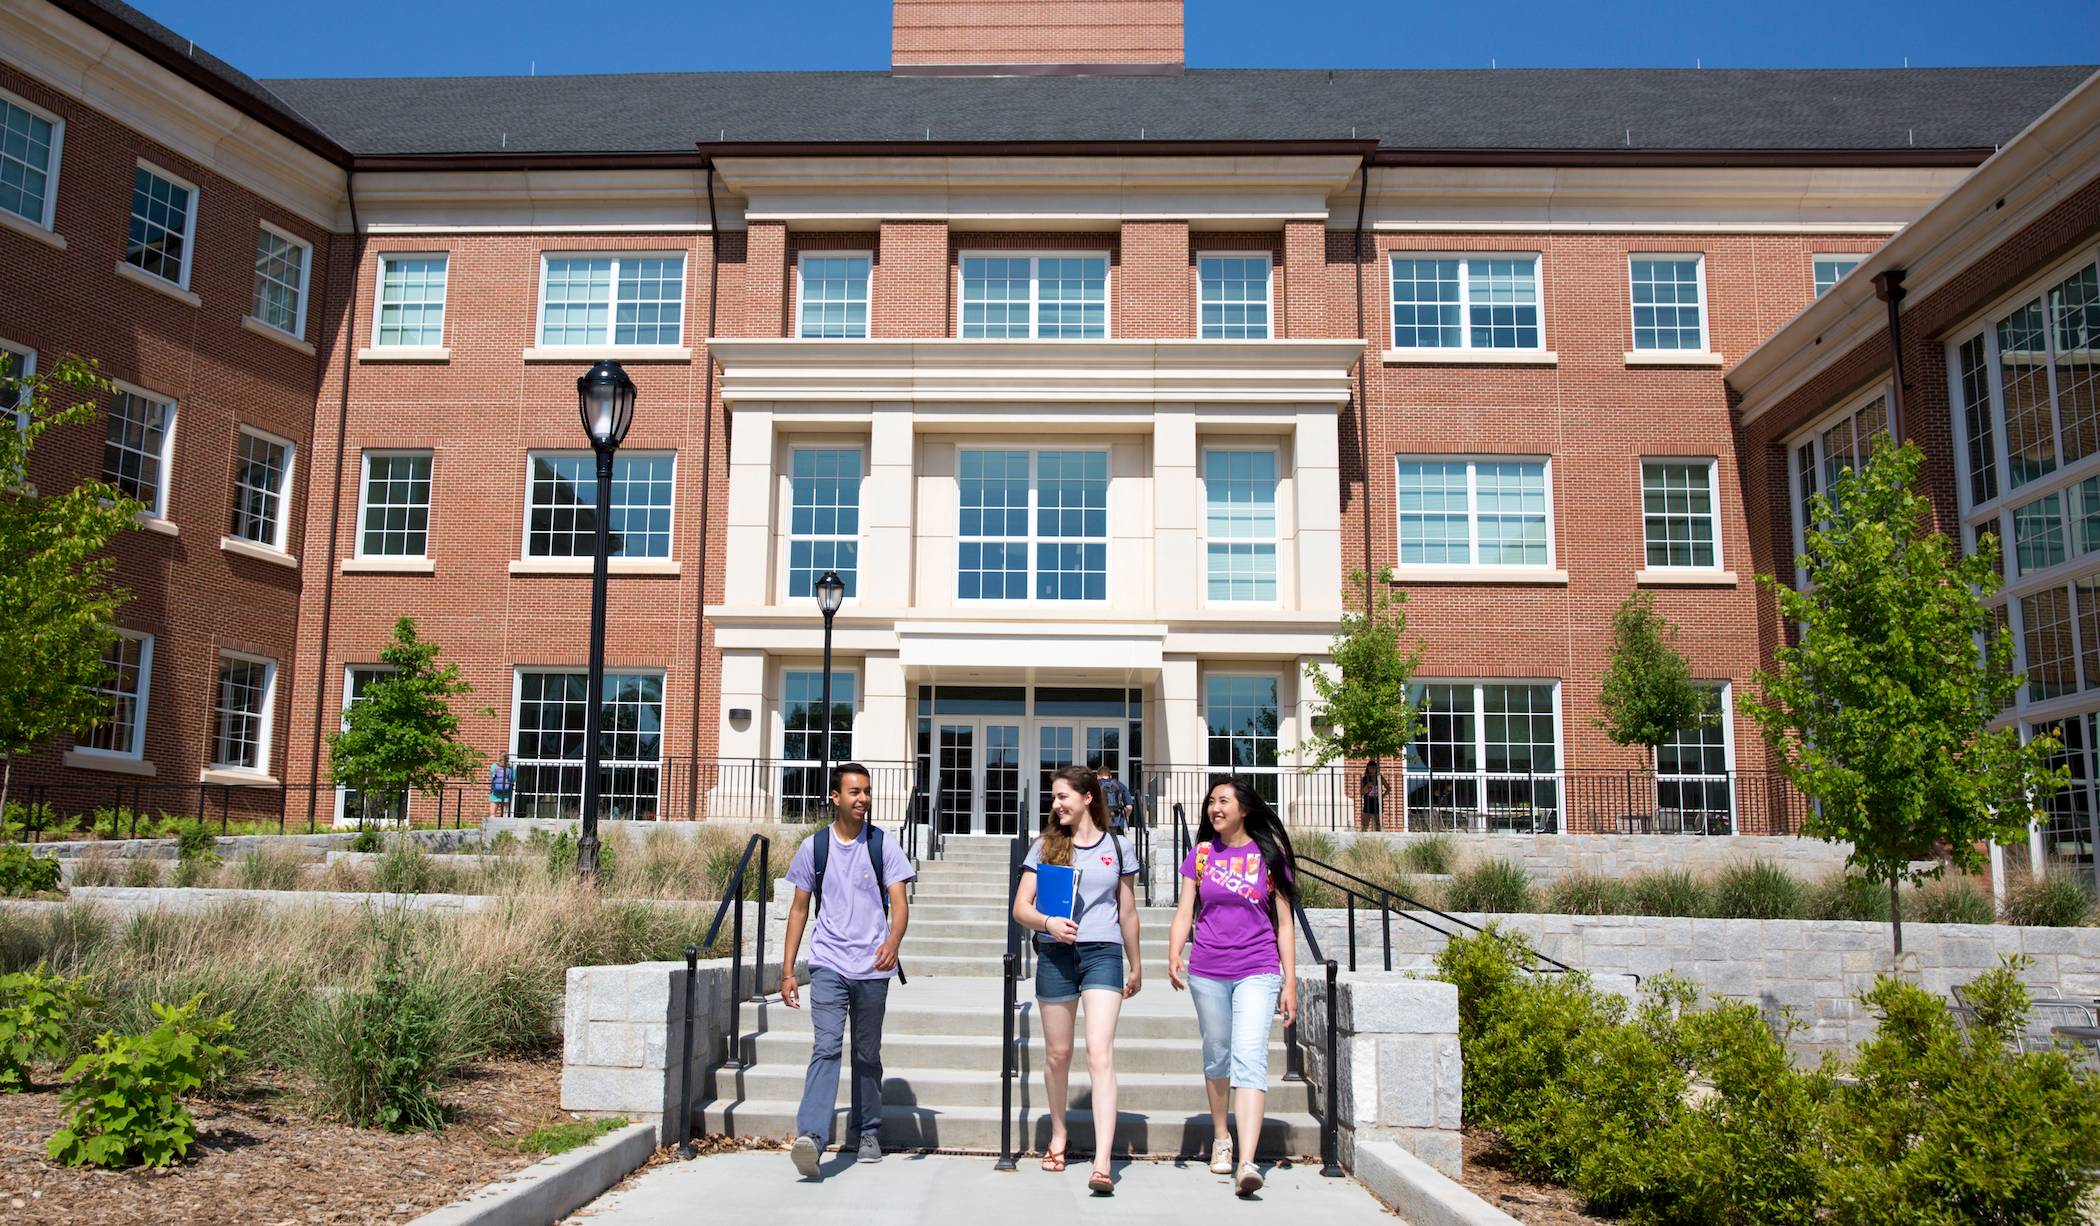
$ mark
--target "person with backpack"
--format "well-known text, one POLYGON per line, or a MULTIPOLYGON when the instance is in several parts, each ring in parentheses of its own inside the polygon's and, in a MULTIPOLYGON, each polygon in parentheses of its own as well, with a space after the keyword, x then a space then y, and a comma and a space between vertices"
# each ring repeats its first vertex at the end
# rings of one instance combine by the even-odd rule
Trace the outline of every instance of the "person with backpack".
POLYGON ((514 786, 514 774, 508 754, 504 753, 490 766, 489 787, 490 819, 500 819, 507 815, 514 786))
POLYGON ((1171 929, 1168 970, 1171 986, 1192 993, 1201 1031, 1205 1082, 1214 1131, 1210 1171, 1223 1175, 1234 1175, 1234 1144, 1228 1129, 1228 1106, 1236 1109, 1240 1158, 1235 1183, 1240 1196, 1260 1190, 1264 1179, 1255 1163, 1266 1103, 1269 1039, 1273 1015, 1280 1010, 1287 1026, 1297 1017, 1293 907, 1296 896, 1294 851, 1281 820, 1245 777, 1236 776, 1214 783, 1206 800, 1196 840, 1179 872, 1194 884, 1183 890, 1171 929), (1193 932, 1195 949, 1184 965, 1183 954, 1193 932))
POLYGON ((814 1039, 791 1150, 792 1163, 804 1178, 816 1178, 835 1112, 844 1033, 850 1020, 852 1075, 846 1144, 857 1143, 857 1161, 876 1162, 883 1158, 878 1134, 883 1120, 881 1035, 891 977, 903 978, 899 951, 908 923, 907 883, 916 871, 900 847, 869 819, 874 794, 868 768, 852 761, 832 768, 829 800, 837 815, 832 823, 802 841, 785 876, 795 889, 783 944, 779 991, 787 1008, 801 1007, 795 968, 804 930, 811 925, 809 998, 814 1039))
POLYGON ((1106 801, 1110 831, 1119 834, 1124 833, 1128 826, 1134 804, 1134 798, 1129 787, 1117 777, 1117 770, 1112 763, 1101 768, 1099 774, 1106 801))
POLYGON ((1015 922, 1035 934, 1037 1010, 1045 1043, 1044 1075, 1052 1131, 1040 1166, 1051 1173, 1065 1170, 1070 1066, 1080 1005, 1084 1000, 1094 1131, 1093 1164, 1087 1187, 1097 1195, 1113 1195, 1115 1183, 1110 1169, 1118 1107, 1112 1048, 1122 1002, 1141 989, 1141 948, 1134 882, 1138 866, 1128 839, 1109 831, 1105 792, 1093 770, 1074 765, 1056 771, 1042 833, 1027 852, 1012 912, 1015 922), (1070 914, 1047 915, 1038 908, 1040 868, 1047 865, 1071 868, 1070 914))

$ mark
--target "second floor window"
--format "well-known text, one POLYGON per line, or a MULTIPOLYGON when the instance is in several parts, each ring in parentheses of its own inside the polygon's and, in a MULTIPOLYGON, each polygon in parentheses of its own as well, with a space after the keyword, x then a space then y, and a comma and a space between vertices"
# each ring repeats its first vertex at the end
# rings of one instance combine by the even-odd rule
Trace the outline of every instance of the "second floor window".
POLYGON ((1698 256, 1635 256, 1630 259, 1634 351, 1706 351, 1707 343, 1704 310, 1704 283, 1703 258, 1698 256))
POLYGON ((381 257, 379 294, 375 320, 374 345, 380 348, 399 347, 426 348, 442 346, 448 275, 448 256, 438 255, 385 255, 381 257))
POLYGON ((1552 558, 1547 462, 1541 459, 1402 458, 1398 462, 1399 562, 1404 565, 1551 566, 1552 558))
POLYGON ((1207 596, 1209 601, 1274 603, 1277 599, 1277 456, 1269 450, 1212 449, 1203 454, 1207 596))
POLYGON ((854 253, 805 253, 800 256, 798 301, 800 338, 866 338, 869 334, 871 256, 854 253))
POLYGON ((1066 256, 966 256, 961 260, 960 335, 965 338, 1101 339, 1107 336, 1107 256, 1098 254, 1066 256))
POLYGON ((186 289, 189 281, 197 196, 195 188, 142 165, 136 167, 125 261, 153 275, 186 289))
POLYGON ((544 257, 539 344, 543 346, 616 345, 678 345, 682 342, 683 255, 552 255, 544 257))
POLYGON ((264 323, 296 337, 304 334, 306 295, 311 250, 310 246, 264 224, 258 231, 253 309, 254 317, 264 323))
POLYGON ((847 598, 857 594, 857 559, 862 453, 855 447, 824 449, 796 449, 791 456, 791 492, 788 597, 805 599, 813 594, 815 581, 827 571, 836 571, 844 583, 847 598))
POLYGON ((60 154, 63 122, 0 93, 0 209, 47 230, 53 226, 56 175, 60 154))
POLYGON ((1104 451, 963 450, 959 456, 960 496, 958 598, 964 600, 1105 601, 1106 595, 1108 453, 1104 451))
POLYGON ((1271 261, 1266 254, 1209 255, 1199 258, 1199 290, 1200 336, 1204 339, 1268 339, 1271 334, 1271 261))
POLYGON ((286 529, 285 500, 293 454, 292 443, 242 427, 238 435, 232 527, 232 536, 282 550, 286 529))
POLYGON ((1395 256, 1392 261, 1394 348, 1537 350, 1543 346, 1540 323, 1539 256, 1526 254, 1482 253, 1464 256, 1440 257, 1395 256))
MULTIPOLYGON (((531 458, 526 557, 592 557, 595 549, 596 509, 596 460, 591 454, 534 454, 531 458)), ((610 506, 608 557, 666 558, 670 556, 674 456, 668 453, 619 454, 614 461, 610 506)))
POLYGON ((1719 558, 1713 485, 1714 462, 1709 460, 1655 460, 1642 461, 1642 492, 1646 566, 1653 568, 1715 568, 1719 558))
POLYGON ((113 397, 108 417, 102 476, 126 495, 144 504, 148 515, 162 518, 166 513, 168 451, 176 409, 174 402, 158 400, 140 393, 120 390, 113 397))
POLYGON ((359 557, 427 557, 432 461, 430 452, 368 453, 364 454, 365 475, 359 525, 359 557))
POLYGON ((1838 280, 1862 263, 1866 257, 1862 254, 1817 254, 1812 257, 1814 295, 1819 298, 1835 286, 1838 280))

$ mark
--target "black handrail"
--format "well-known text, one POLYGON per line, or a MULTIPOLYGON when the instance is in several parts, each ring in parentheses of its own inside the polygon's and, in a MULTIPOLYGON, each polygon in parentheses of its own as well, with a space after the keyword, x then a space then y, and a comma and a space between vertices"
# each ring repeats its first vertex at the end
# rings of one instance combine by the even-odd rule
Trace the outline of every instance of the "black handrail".
POLYGON ((1009 1172, 1018 1168, 1013 1141, 1013 1080, 1016 1074, 1015 1030, 1022 931, 1013 915, 1024 858, 1024 834, 1016 833, 1010 842, 1008 903, 1006 922, 1006 948, 1002 956, 1003 1005, 1002 1018, 1001 1093, 1001 1153, 994 1169, 1009 1172))
MULTIPOLYGON (((1392 970, 1391 920, 1394 915, 1448 938, 1459 934, 1438 927, 1413 912, 1425 912, 1476 934, 1486 931, 1483 927, 1429 906, 1406 894, 1366 879, 1313 857, 1300 856, 1295 859, 1300 873, 1344 893, 1348 902, 1349 970, 1356 970, 1355 904, 1359 901, 1379 906, 1383 928, 1383 969, 1392 970), (1334 878, 1346 878, 1370 893, 1363 893, 1334 878), (1392 906, 1395 899, 1406 904, 1409 909, 1392 906)), ((1576 969, 1544 954, 1524 942, 1516 941, 1535 962, 1548 964, 1550 971, 1532 967, 1532 973, 1575 973, 1576 969)))
POLYGON ((762 832, 750 836, 703 943, 706 948, 713 948, 726 915, 732 915, 732 978, 730 990, 727 1067, 745 1068, 755 1064, 755 1045, 751 1061, 743 1060, 740 1024, 741 1006, 745 998, 742 976, 744 886, 753 851, 759 855, 760 890, 751 996, 757 999, 763 974, 768 901, 763 895, 770 884, 769 861, 770 839, 762 832))

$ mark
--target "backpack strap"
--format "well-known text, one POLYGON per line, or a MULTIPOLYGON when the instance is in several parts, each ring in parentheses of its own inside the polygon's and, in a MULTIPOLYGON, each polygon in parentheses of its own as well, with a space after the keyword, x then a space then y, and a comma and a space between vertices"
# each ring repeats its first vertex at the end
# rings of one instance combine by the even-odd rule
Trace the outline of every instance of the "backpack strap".
MULTIPOLYGON (((884 834, 881 828, 870 820, 866 826, 865 845, 885 920, 890 916, 890 909, 885 872, 884 834)), ((812 919, 821 914, 824 886, 831 842, 831 828, 828 823, 815 837, 819 840, 813 852, 814 868, 812 919)), ((897 969, 899 983, 908 983, 900 960, 897 969)))
POLYGON ((817 840, 813 853, 814 880, 812 892, 814 896, 813 917, 821 913, 825 878, 831 843, 830 828, 828 822, 815 836, 817 840))

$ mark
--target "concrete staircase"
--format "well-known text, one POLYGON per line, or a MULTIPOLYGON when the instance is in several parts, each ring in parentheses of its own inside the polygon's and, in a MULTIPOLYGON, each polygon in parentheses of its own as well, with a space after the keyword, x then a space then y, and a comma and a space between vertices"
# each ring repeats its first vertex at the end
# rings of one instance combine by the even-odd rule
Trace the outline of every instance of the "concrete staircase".
MULTIPOLYGON (((997 1152, 1000 1142, 1001 956, 1005 951, 1008 839, 949 837, 942 860, 922 862, 903 959, 910 982, 890 989, 884 1034, 884 1123, 881 1137, 885 1148, 997 1152)), ((1164 952, 1173 910, 1163 906, 1141 910, 1145 983, 1139 996, 1124 1003, 1115 1046, 1119 1101, 1115 1147, 1132 1155, 1208 1154, 1211 1130, 1201 1074, 1200 1042, 1192 1002, 1168 985, 1164 952)), ((812 1040, 807 1009, 789 1010, 774 997, 745 1009, 741 1053, 748 1067, 717 1069, 696 1126, 706 1132, 774 1136, 790 1135, 812 1040)), ((1012 1084, 1016 1149, 1040 1152, 1050 1136, 1032 981, 1025 979, 1017 987, 1016 1048, 1020 1075, 1012 1084)), ((1280 1019, 1271 1034, 1269 1111, 1259 1148, 1267 1156, 1302 1156, 1319 1152, 1318 1130, 1309 1085, 1282 1081, 1285 1057, 1280 1019)), ((1093 1129, 1082 1020, 1073 1062, 1069 1124, 1075 1156, 1090 1148, 1093 1129)), ((837 1120, 843 1119, 850 1092, 848 1070, 842 1067, 837 1120)))

